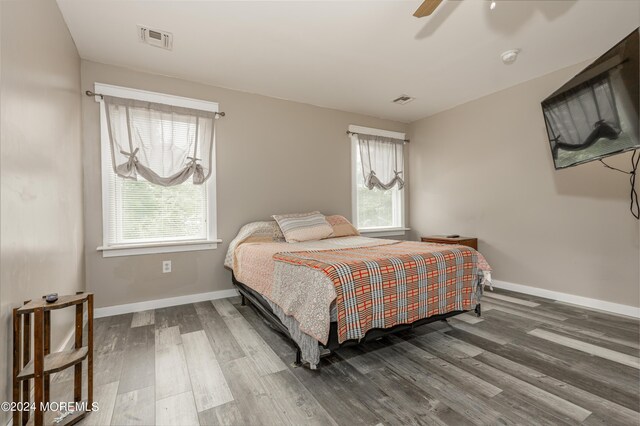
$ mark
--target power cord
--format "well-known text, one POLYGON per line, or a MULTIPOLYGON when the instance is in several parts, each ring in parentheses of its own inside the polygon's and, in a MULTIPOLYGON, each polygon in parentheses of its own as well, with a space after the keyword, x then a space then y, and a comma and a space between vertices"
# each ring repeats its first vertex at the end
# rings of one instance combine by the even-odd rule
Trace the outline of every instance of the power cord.
POLYGON ((638 150, 634 150, 631 159, 632 170, 629 172, 610 166, 601 159, 599 161, 606 167, 613 170, 626 174, 630 175, 630 182, 631 186, 630 197, 630 210, 632 214, 635 218, 640 220, 640 206, 638 196, 635 185, 636 181, 637 173, 638 166, 640 162, 640 154, 638 150))

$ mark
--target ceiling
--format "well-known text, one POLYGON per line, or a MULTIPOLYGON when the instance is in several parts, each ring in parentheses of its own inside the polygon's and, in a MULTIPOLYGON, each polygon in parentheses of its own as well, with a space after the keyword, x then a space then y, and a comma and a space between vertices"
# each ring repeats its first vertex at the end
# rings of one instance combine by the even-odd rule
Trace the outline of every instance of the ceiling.
POLYGON ((431 17, 417 19, 411 15, 422 1, 246 1, 159 1, 57 0, 82 58, 223 87, 348 111, 409 122, 576 63, 599 56, 640 24, 640 2, 623 0, 537 1, 497 1, 497 7, 491 11, 487 0, 444 1, 431 17), (173 51, 167 51, 137 42, 136 24, 173 32, 173 51), (523 49, 517 62, 511 65, 502 64, 499 53, 512 48, 523 49), (417 98, 404 106, 390 102, 403 93, 417 98))

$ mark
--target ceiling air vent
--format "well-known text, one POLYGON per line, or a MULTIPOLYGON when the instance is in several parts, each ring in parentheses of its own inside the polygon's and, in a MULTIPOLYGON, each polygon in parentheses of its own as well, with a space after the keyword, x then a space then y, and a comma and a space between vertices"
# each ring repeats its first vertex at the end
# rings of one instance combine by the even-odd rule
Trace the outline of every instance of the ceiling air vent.
POLYGON ((397 104, 402 105, 406 104, 416 99, 407 95, 401 95, 401 96, 393 100, 392 102, 397 104))
POLYGON ((138 37, 140 41, 153 46, 163 48, 168 50, 172 50, 173 38, 172 34, 166 31, 158 30, 138 25, 137 27, 138 33, 138 37))

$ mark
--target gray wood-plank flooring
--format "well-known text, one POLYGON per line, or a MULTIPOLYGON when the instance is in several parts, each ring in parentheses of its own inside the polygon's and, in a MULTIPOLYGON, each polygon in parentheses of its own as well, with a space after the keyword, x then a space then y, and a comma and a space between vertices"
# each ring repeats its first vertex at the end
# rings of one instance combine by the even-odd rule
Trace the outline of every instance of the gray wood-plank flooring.
MULTIPOLYGON (((238 298, 206 302, 98 319, 95 328, 95 395, 100 407, 82 422, 87 425, 282 425, 475 424, 541 424, 545 425, 594 424, 640 425, 640 321, 521 294, 498 290, 485 293, 482 318, 467 314, 363 345, 345 348, 322 359, 319 371, 293 366, 294 350, 290 343, 270 327, 250 306, 240 306, 238 298)), ((72 375, 63 373, 53 377, 52 400, 69 400, 72 375)))

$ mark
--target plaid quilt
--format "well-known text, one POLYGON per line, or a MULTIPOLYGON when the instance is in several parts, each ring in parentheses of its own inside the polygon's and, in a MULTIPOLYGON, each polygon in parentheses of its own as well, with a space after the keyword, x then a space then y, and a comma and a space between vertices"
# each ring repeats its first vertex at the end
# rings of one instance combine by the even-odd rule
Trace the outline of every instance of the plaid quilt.
POLYGON ((390 245, 334 250, 279 253, 273 257, 277 261, 308 267, 322 271, 335 286, 339 342, 362 338, 370 329, 392 327, 398 324, 404 324, 435 315, 460 310, 471 310, 478 302, 478 252, 465 246, 430 244, 415 242, 399 242, 390 245))

